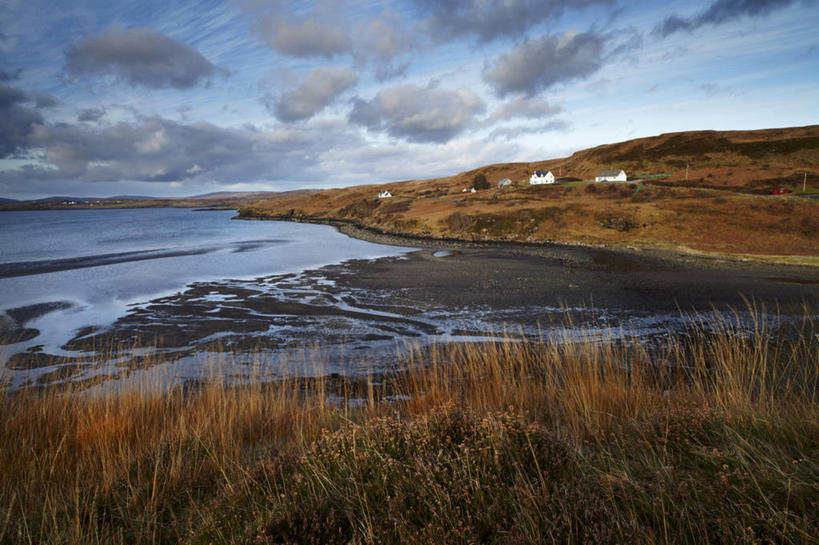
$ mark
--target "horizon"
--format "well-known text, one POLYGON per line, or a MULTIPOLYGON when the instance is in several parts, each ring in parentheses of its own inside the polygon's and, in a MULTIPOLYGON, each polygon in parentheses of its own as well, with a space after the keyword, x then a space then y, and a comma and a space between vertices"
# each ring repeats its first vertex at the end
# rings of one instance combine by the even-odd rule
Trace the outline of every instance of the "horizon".
POLYGON ((244 0, 104 4, 98 0, 85 0, 56 8, 39 0, 30 3, 10 2, 0 8, 0 196, 22 201, 60 195, 80 198, 131 195, 179 199, 211 193, 323 189, 448 176, 490 164, 554 160, 591 147, 676 132, 798 127, 819 124, 819 105, 815 99, 819 12, 816 0, 677 1, 658 6, 648 2, 627 3, 620 0, 514 1, 499 5, 463 0, 443 4, 422 0, 336 2, 321 0, 294 7, 287 3, 244 0))

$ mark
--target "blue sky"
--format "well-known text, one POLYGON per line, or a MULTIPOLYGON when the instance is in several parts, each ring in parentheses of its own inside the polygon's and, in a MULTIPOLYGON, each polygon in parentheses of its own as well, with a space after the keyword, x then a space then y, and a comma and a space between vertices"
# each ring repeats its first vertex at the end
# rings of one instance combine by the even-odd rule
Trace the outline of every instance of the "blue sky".
POLYGON ((0 0, 0 197, 33 198, 51 195, 102 196, 129 194, 173 196, 211 192, 332 187, 448 175, 489 163, 554 159, 591 146, 668 132, 705 129, 732 130, 819 124, 819 3, 815 0, 722 0, 653 2, 612 0, 460 0, 346 1, 206 0, 197 2, 76 0, 65 5, 43 0, 0 0))

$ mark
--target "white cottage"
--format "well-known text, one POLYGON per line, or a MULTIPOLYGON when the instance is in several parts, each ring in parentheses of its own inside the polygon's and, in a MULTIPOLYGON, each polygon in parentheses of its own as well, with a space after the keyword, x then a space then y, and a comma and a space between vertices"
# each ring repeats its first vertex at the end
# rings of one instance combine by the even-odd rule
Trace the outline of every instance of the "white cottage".
POLYGON ((512 182, 509 178, 505 178, 501 180, 497 184, 499 188, 513 184, 512 183, 512 182))
POLYGON ((555 177, 551 171, 535 171, 530 178, 530 185, 547 184, 551 184, 555 183, 555 177))
POLYGON ((389 191, 385 190, 380 190, 377 196, 377 197, 381 199, 382 198, 387 198, 392 197, 391 193, 389 191))
POLYGON ((599 172, 595 179, 595 182, 627 182, 627 176, 623 169, 620 170, 604 170, 599 172))

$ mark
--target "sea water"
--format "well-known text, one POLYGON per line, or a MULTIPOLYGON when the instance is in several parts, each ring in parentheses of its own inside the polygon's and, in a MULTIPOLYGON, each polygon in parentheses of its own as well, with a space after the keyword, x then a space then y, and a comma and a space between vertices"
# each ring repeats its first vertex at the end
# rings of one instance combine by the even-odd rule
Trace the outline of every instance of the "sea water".
POLYGON ((351 259, 368 259, 402 254, 406 249, 369 243, 342 235, 330 226, 268 221, 232 221, 235 211, 153 208, 147 209, 70 210, 0 212, 0 314, 12 309, 28 308, 32 310, 13 314, 24 315, 25 327, 39 329, 39 336, 22 345, 0 346, 0 366, 13 353, 36 346, 54 354, 81 326, 106 326, 126 312, 128 306, 182 290, 192 282, 228 279, 248 279, 268 275, 297 272, 351 259))

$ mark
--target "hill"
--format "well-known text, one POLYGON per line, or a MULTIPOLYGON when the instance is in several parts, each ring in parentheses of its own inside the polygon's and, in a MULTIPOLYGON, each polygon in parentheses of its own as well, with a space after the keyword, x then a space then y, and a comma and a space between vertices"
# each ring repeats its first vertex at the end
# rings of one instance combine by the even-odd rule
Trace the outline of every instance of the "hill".
POLYGON ((170 198, 143 196, 118 196, 101 198, 85 197, 56 196, 26 201, 0 200, 0 210, 44 210, 67 209, 100 209, 123 208, 156 208, 167 207, 194 208, 198 207, 218 209, 234 209, 267 197, 276 196, 294 196, 312 194, 314 190, 296 190, 279 193, 269 192, 220 192, 186 197, 170 198))
POLYGON ((814 263, 819 252, 819 201, 802 197, 819 194, 819 126, 748 131, 701 131, 667 134, 582 150, 567 158, 533 162, 488 165, 449 177, 334 189, 302 195, 286 195, 260 200, 240 209, 240 216, 293 219, 304 221, 342 220, 383 233, 464 240, 502 240, 538 243, 550 242, 630 246, 737 255, 772 256, 801 256, 814 263), (594 176, 600 169, 626 169, 631 183, 594 183, 594 176), (551 170, 564 181, 554 185, 529 186, 528 179, 534 170, 551 170), (464 194, 479 174, 490 181, 490 189, 464 194), (782 185, 792 191, 791 195, 771 196, 771 190, 782 185), (509 177, 514 184, 498 189, 496 181, 509 177), (379 190, 391 191, 393 198, 377 199, 379 190), (645 175, 667 175, 656 179, 635 178, 645 175))

